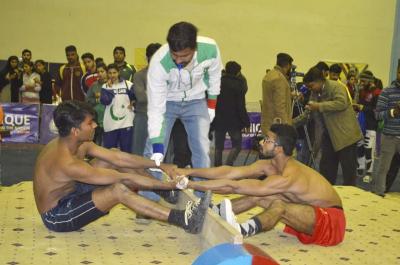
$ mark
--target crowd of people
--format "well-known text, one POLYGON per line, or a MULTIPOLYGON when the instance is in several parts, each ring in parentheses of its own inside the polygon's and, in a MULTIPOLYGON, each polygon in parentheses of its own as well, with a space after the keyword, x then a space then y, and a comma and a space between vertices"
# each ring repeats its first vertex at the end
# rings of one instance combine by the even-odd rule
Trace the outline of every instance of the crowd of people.
POLYGON ((278 53, 276 66, 272 70, 268 70, 263 80, 262 122, 261 127, 264 134, 269 130, 271 124, 278 122, 292 124, 297 127, 299 135, 297 157, 299 161, 311 165, 321 151, 320 165, 313 165, 332 185, 337 184, 338 167, 340 163, 343 175, 343 184, 356 186, 358 176, 365 182, 371 183, 372 191, 381 196, 390 189, 397 174, 400 165, 398 141, 400 136, 399 117, 397 113, 399 109, 399 94, 400 66, 398 70, 397 79, 393 81, 390 87, 386 89, 382 89, 382 82, 368 70, 363 70, 360 74, 357 68, 350 68, 346 74, 346 78, 342 82, 341 75, 344 69, 338 63, 330 66, 324 62, 319 62, 304 75, 303 82, 291 82, 296 75, 293 59, 289 54, 278 53), (387 150, 389 137, 392 141, 390 151, 387 150), (391 90, 390 97, 386 95, 391 90), (376 136, 382 135, 381 139, 376 136))
POLYGON ((357 173, 366 181, 373 181, 373 191, 382 197, 389 188, 398 172, 400 145, 400 67, 397 78, 386 90, 371 71, 349 71, 346 82, 340 81, 341 65, 319 62, 304 75, 302 86, 292 81, 299 74, 294 71, 293 58, 287 53, 278 53, 275 67, 267 72, 262 82, 261 127, 263 138, 260 142, 260 160, 250 165, 236 168, 232 167, 241 149, 241 134, 249 125, 245 97, 248 88, 239 63, 228 61, 223 69, 219 47, 212 38, 197 36, 197 28, 189 22, 180 22, 169 28, 166 44, 151 43, 145 48, 149 66, 139 71, 125 61, 125 48, 118 46, 113 50, 114 62, 106 65, 101 58, 96 58, 90 53, 82 54, 80 62, 76 47, 72 45, 65 48, 67 63, 61 66, 53 84, 42 59, 31 63, 32 53, 24 49, 21 64, 16 56, 11 56, 0 76, 1 87, 10 83, 12 102, 51 103, 59 95, 62 102, 54 111, 54 120, 60 136, 49 143, 38 157, 34 178, 36 202, 44 223, 49 229, 57 231, 73 231, 102 216, 118 203, 122 203, 143 216, 170 222, 194 233, 199 232, 204 213, 210 202, 208 191, 248 195, 232 204, 226 201, 213 208, 246 236, 272 229, 279 220, 287 225, 285 231, 298 237, 301 242, 335 246, 344 239, 345 219, 340 198, 331 185, 337 184, 338 164, 342 167, 344 185, 356 185, 357 173), (201 201, 189 203, 185 211, 172 210, 154 203, 162 197, 174 202, 174 188, 193 188, 201 201), (186 146, 185 162, 179 164, 183 169, 164 163, 171 137, 175 148, 186 146), (263 213, 240 225, 236 224, 230 213, 239 213, 258 205, 266 209, 263 213), (67 220, 58 220, 63 212, 89 204, 90 209, 67 220), (215 131, 215 168, 210 168, 210 128, 215 131), (221 159, 226 133, 232 138, 232 148, 225 163, 221 159), (307 166, 311 157, 316 157, 320 150, 321 154, 319 172, 307 166), (292 151, 301 140, 308 143, 298 150, 299 158, 297 162, 292 151), (161 179, 160 168, 174 180, 168 184, 161 179), (320 225, 326 217, 334 224, 330 227, 320 225), (49 174, 45 169, 51 162, 55 172, 49 174), (81 162, 86 155, 95 158, 89 163, 81 162), (381 142, 377 139, 378 131, 382 136, 381 142), (79 181, 90 185, 75 185, 79 181), (107 185, 103 189, 96 185, 107 185), (294 113, 295 104, 299 111, 294 113))

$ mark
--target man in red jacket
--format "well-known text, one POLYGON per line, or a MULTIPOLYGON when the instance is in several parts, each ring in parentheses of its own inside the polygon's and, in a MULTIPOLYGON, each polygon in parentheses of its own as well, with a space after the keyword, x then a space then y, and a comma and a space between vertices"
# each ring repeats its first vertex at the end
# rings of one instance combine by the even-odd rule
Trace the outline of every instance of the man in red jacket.
POLYGON ((84 73, 84 67, 80 64, 78 55, 76 47, 72 45, 65 47, 66 56, 68 63, 60 67, 59 71, 59 75, 57 79, 56 86, 58 91, 61 95, 62 101, 69 100, 73 100, 84 101, 85 97, 83 92, 81 88, 81 79, 84 73))

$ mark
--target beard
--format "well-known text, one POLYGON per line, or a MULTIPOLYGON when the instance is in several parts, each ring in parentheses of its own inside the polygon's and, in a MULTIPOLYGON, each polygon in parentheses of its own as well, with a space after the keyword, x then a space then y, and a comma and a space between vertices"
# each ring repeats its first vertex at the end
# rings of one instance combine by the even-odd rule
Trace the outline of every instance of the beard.
POLYGON ((264 153, 261 147, 259 151, 259 156, 258 156, 260 160, 264 160, 273 159, 276 155, 274 151, 267 151, 264 153))

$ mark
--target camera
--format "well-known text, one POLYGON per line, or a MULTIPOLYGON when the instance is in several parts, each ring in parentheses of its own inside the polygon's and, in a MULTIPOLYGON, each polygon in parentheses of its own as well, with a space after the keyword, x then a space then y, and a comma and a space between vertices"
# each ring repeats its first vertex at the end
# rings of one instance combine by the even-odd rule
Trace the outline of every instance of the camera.
POLYGON ((290 74, 291 78, 300 77, 304 77, 305 75, 305 74, 301 72, 297 72, 296 70, 297 66, 296 65, 292 65, 291 71, 290 74))

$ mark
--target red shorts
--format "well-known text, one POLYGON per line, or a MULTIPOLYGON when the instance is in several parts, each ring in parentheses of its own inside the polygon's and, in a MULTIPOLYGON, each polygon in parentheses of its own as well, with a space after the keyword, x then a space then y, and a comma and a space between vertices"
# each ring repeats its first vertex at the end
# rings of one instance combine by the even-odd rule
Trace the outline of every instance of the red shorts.
POLYGON ((296 231, 291 227, 287 225, 285 227, 284 232, 291 234, 295 236, 304 244, 315 244, 323 246, 333 246, 338 244, 342 242, 344 238, 346 223, 345 217, 343 209, 335 208, 321 208, 313 206, 315 213, 316 219, 315 224, 314 231, 312 235, 310 235, 296 231))

